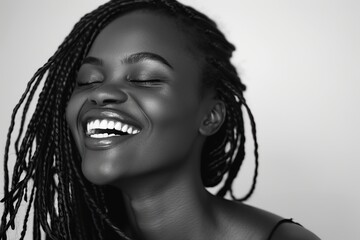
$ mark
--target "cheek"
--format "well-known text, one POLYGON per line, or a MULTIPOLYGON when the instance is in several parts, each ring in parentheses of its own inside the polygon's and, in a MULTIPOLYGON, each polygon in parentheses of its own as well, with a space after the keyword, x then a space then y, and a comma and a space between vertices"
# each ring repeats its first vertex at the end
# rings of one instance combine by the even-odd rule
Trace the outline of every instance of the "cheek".
POLYGON ((164 128, 179 124, 184 126, 189 125, 185 122, 196 122, 198 105, 198 102, 196 98, 185 92, 179 92, 169 91, 156 97, 150 96, 145 95, 141 102, 141 107, 144 111, 155 128, 164 128))
POLYGON ((151 122, 150 138, 142 143, 147 147, 142 149, 148 151, 142 155, 150 156, 154 159, 162 159, 166 161, 170 159, 177 158, 179 159, 184 157, 190 150, 193 142, 198 133, 198 113, 197 102, 193 100, 181 98, 179 98, 149 99, 143 102, 143 108, 151 122))

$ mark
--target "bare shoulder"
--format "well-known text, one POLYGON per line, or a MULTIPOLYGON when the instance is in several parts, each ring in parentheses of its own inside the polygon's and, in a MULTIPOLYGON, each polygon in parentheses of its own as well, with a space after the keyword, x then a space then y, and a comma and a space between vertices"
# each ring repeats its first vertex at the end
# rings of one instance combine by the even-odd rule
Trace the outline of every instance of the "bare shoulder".
POLYGON ((222 238, 227 240, 240 239, 266 239, 270 233, 272 229, 282 218, 276 215, 266 211, 243 203, 231 201, 223 199, 218 199, 218 204, 220 211, 219 221, 218 222, 225 226, 225 232, 222 232, 223 236, 227 236, 222 238))
POLYGON ((290 223, 283 223, 277 228, 272 237, 271 240, 320 240, 320 238, 315 235, 315 234, 303 227, 296 224, 290 223))
MULTIPOLYGON (((221 202, 221 209, 222 215, 221 220, 227 227, 224 236, 228 236, 222 239, 267 239, 274 228, 284 218, 265 210, 242 203, 230 201, 222 199, 221 202)), ((286 222, 279 225, 270 240, 320 240, 318 237, 303 227, 293 223, 286 222)))

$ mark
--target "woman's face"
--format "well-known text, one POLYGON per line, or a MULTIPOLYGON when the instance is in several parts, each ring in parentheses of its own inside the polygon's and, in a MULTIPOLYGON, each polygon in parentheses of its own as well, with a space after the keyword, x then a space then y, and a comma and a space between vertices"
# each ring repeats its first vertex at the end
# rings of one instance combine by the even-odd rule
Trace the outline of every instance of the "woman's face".
POLYGON ((85 176, 92 182, 98 184, 110 184, 125 178, 155 173, 179 166, 194 153, 199 151, 197 141, 203 139, 198 130, 201 122, 208 109, 208 105, 205 97, 200 97, 201 76, 201 66, 199 62, 190 51, 188 39, 172 19, 155 13, 137 11, 120 17, 112 22, 99 33, 78 73, 76 86, 68 105, 66 114, 67 120, 82 158, 82 170, 85 176))

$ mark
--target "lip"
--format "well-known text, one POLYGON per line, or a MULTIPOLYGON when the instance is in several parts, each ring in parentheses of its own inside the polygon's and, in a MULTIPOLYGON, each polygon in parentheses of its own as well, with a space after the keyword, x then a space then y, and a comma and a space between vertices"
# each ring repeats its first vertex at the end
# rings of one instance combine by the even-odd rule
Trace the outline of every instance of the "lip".
POLYGON ((79 121, 79 127, 85 141, 84 142, 86 147, 93 150, 102 150, 110 148, 127 140, 134 137, 139 134, 140 134, 143 128, 141 124, 130 115, 120 111, 114 109, 110 109, 91 109, 80 116, 79 121), (87 122, 96 119, 109 119, 121 122, 135 127, 141 131, 133 135, 113 136, 105 138, 92 138, 86 135, 85 131, 87 122))

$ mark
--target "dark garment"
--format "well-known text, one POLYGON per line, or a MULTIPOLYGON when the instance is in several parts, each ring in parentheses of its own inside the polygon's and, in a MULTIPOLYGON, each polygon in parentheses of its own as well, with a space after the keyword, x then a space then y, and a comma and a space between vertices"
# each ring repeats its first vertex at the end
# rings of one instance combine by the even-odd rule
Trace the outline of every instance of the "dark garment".
POLYGON ((271 232, 267 240, 271 240, 272 237, 279 226, 284 223, 291 223, 296 224, 300 226, 302 226, 302 225, 296 222, 294 222, 291 218, 289 219, 283 219, 278 222, 274 227, 271 232))

